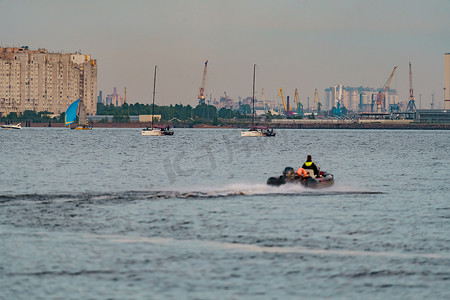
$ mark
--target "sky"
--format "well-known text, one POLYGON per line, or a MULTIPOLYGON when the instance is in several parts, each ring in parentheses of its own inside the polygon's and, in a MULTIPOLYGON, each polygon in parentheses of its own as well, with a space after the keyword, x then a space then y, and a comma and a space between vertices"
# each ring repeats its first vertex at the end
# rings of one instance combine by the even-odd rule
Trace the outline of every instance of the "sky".
POLYGON ((280 86, 285 94, 294 97, 294 89, 298 88, 302 103, 314 98, 314 88, 318 89, 321 101, 325 96, 325 89, 337 84, 382 88, 394 67, 399 66, 390 87, 397 90, 401 100, 407 101, 409 94, 409 61, 412 65, 413 84, 417 107, 428 108, 434 92, 436 107, 443 106, 444 54, 450 52, 450 0, 296 0, 208 0, 149 0, 145 1, 59 0, 0 0, 0 47, 10 47, 28 45, 30 49, 45 48, 51 52, 83 52, 98 61, 98 89, 104 96, 113 92, 115 86, 121 95, 127 87, 127 101, 151 104, 152 98, 154 65, 158 66, 156 85, 156 103, 163 105, 175 104, 196 105, 205 61, 209 61, 205 88, 207 96, 218 99, 226 92, 229 97, 238 100, 252 95, 253 65, 256 64, 256 98, 260 97, 263 88, 266 99, 281 101, 277 96, 280 86))

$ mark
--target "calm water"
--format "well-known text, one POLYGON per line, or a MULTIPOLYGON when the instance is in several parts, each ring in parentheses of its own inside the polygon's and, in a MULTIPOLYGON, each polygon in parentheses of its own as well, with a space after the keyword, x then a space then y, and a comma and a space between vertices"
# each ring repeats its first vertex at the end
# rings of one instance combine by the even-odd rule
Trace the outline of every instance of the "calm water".
POLYGON ((90 133, 54 128, 26 128, 20 131, 0 130, 0 299, 387 299, 450 299, 450 293, 450 131, 320 130, 278 130, 276 138, 241 138, 239 130, 175 129, 174 137, 142 137, 138 129, 94 129, 90 133), (335 175, 336 183, 332 188, 313 190, 297 186, 269 187, 265 184, 268 177, 280 175, 285 166, 300 167, 308 153, 324 169, 335 175))

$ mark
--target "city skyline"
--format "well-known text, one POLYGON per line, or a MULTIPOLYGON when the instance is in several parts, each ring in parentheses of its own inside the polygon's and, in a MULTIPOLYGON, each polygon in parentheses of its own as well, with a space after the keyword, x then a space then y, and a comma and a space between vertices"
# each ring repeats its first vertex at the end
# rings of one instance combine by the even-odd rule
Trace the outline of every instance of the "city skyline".
POLYGON ((289 1, 208 1, 155 1, 151 3, 135 1, 128 4, 117 1, 78 1, 76 5, 63 1, 46 1, 39 3, 26 1, 2 2, 0 25, 5 28, 0 41, 2 47, 27 46, 33 49, 45 48, 52 52, 80 52, 92 55, 98 60, 98 90, 108 91, 115 87, 121 91, 127 86, 127 102, 151 103, 153 66, 158 65, 157 93, 156 102, 161 105, 182 104, 196 105, 205 60, 209 61, 205 95, 218 99, 226 93, 232 98, 252 96, 252 65, 256 64, 256 91, 264 90, 267 99, 276 100, 279 87, 293 98, 295 88, 299 89, 301 100, 314 97, 314 89, 318 88, 320 100, 325 98, 325 89, 333 85, 382 87, 394 66, 399 66, 391 85, 397 91, 401 101, 407 101, 409 93, 408 63, 412 62, 414 90, 417 104, 421 95, 422 108, 429 107, 432 93, 435 93, 435 105, 443 106, 444 66, 444 53, 450 52, 450 22, 447 17, 450 1, 439 0, 430 2, 400 0, 395 2, 381 1, 300 1, 293 3, 289 1))

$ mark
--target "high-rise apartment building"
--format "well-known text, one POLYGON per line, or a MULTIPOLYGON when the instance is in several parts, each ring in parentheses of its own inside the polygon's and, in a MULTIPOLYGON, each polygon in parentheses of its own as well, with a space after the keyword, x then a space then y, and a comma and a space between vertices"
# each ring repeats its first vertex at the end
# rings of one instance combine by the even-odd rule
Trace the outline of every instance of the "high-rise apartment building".
POLYGON ((22 113, 26 110, 30 110, 38 112, 43 111, 54 113, 63 113, 71 103, 78 99, 82 99, 86 107, 87 114, 96 115, 97 85, 97 62, 88 55, 77 53, 49 53, 46 49, 30 50, 27 46, 18 48, 0 48, 0 114, 6 115, 11 112, 22 113))

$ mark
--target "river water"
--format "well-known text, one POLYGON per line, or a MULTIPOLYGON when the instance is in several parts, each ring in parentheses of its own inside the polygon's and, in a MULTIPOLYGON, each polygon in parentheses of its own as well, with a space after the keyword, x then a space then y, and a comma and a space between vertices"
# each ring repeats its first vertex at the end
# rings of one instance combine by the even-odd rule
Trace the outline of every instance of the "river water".
POLYGON ((16 131, 0 130, 0 299, 340 299, 450 299, 450 131, 380 130, 278 130, 274 138, 242 138, 238 129, 175 129, 175 135, 164 137, 142 137, 138 129, 95 129, 91 131, 73 131, 61 128, 26 128, 16 131), (266 185, 267 177, 280 175, 285 166, 300 167, 308 153, 323 170, 335 174, 335 185, 329 188, 314 190, 296 186, 271 187, 266 185))

